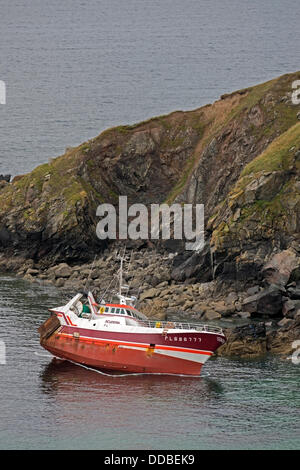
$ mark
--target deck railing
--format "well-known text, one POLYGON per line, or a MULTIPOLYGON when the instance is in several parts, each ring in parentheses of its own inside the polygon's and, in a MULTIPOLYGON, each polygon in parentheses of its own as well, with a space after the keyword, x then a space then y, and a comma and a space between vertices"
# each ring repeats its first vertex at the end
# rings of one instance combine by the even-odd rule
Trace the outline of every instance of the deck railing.
POLYGON ((194 323, 190 323, 177 321, 143 320, 139 323, 143 326, 153 328, 162 328, 169 331, 170 330, 175 329, 196 330, 202 332, 216 333, 223 334, 222 328, 217 326, 204 324, 194 323))

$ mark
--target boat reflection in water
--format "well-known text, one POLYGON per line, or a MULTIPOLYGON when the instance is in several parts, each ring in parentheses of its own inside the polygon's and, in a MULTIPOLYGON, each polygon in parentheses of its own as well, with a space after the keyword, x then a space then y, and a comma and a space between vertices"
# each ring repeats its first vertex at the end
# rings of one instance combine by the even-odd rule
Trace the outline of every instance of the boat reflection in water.
MULTIPOLYGON (((85 400, 88 400, 90 394, 93 401, 98 397, 103 398, 103 394, 123 391, 122 394, 128 398, 132 395, 136 400, 137 396, 137 391, 150 392, 159 388, 159 399, 169 399, 174 391, 177 397, 181 394, 179 386, 197 393, 199 398, 207 396, 211 393, 215 395, 222 394, 223 389, 219 382, 210 378, 208 374, 196 377, 183 375, 177 375, 137 373, 125 374, 117 372, 107 373, 91 368, 56 358, 52 358, 52 361, 46 365, 41 375, 41 386, 44 393, 63 397, 65 395, 69 398, 79 398, 81 394, 85 394, 85 400)), ((115 396, 119 400, 120 396, 115 396)), ((186 395, 183 391, 182 395, 186 395)))
POLYGON ((46 419, 55 425, 60 437, 52 436, 56 448, 73 449, 157 449, 170 448, 170 442, 177 448, 184 448, 183 436, 190 439, 190 432, 194 429, 195 435, 208 425, 207 403, 215 403, 223 393, 219 383, 206 376, 196 377, 150 374, 105 375, 97 370, 87 369, 79 365, 66 361, 53 359, 43 370, 40 376, 40 388, 49 406, 50 413, 46 419))

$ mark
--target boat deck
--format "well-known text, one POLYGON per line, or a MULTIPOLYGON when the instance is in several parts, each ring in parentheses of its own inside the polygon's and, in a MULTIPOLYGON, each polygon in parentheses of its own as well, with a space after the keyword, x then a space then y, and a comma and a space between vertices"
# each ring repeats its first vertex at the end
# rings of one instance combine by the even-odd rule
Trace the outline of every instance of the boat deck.
POLYGON ((148 320, 143 320, 138 323, 142 326, 153 328, 164 328, 167 330, 176 329, 191 330, 195 330, 199 332, 206 332, 211 333, 224 334, 222 328, 214 325, 210 325, 197 323, 193 323, 174 321, 149 320, 148 320))

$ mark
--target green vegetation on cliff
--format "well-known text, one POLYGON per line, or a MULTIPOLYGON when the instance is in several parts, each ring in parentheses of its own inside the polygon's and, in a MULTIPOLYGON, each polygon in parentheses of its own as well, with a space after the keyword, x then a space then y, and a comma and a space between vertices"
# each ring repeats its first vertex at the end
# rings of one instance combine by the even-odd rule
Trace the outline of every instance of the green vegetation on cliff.
MULTIPOLYGON (((294 150, 300 150, 300 123, 298 122, 277 138, 267 147, 265 151, 257 157, 245 167, 241 174, 241 177, 251 174, 257 173, 261 171, 286 171, 292 167, 294 163, 294 150)), ((299 169, 299 161, 295 162, 299 169)))
POLYGON ((248 240, 267 239, 274 239, 276 234, 281 237, 290 237, 299 233, 300 223, 300 123, 298 122, 277 138, 258 156, 245 167, 233 189, 229 192, 226 202, 215 216, 212 225, 214 229, 212 235, 212 243, 215 249, 221 249, 229 245, 241 248, 248 240))
POLYGON ((225 96, 211 105, 207 105, 193 111, 177 111, 165 116, 160 116, 129 126, 120 126, 106 130, 97 137, 36 168, 29 174, 15 177, 11 184, 0 183, 0 249, 16 248, 22 250, 29 246, 36 256, 45 247, 56 250, 63 250, 63 245, 73 246, 70 253, 75 253, 77 245, 82 242, 92 249, 97 242, 95 233, 97 205, 103 202, 116 203, 119 195, 127 195, 130 202, 157 203, 174 201, 204 204, 214 246, 222 247, 256 237, 272 237, 278 230, 291 236, 299 227, 299 142, 300 124, 297 117, 300 108, 291 103, 292 82, 300 78, 299 71, 225 96), (35 245, 30 243, 34 237, 35 245))

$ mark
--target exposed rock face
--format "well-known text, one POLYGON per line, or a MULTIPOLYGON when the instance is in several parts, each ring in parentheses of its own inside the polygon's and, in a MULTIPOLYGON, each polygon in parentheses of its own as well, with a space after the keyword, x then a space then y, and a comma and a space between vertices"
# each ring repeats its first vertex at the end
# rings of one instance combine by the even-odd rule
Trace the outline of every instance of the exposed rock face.
POLYGON ((195 252, 191 254, 188 252, 183 253, 175 257, 173 263, 174 268, 172 272, 172 278, 176 281, 184 281, 190 278, 201 278, 201 281, 205 282, 211 280, 213 277, 213 269, 211 257, 210 245, 207 243, 201 253, 195 252))
POLYGON ((239 327, 226 331, 227 342, 217 350, 217 355, 245 357, 253 357, 265 354, 267 350, 266 330, 264 322, 257 324, 251 324, 239 327))
POLYGON ((55 268, 54 273, 56 278, 68 278, 71 276, 72 272, 72 270, 69 265, 65 263, 61 263, 60 265, 55 268))
MULTIPOLYGON (((130 287, 130 293, 139 297, 138 308, 152 319, 160 320, 207 323, 211 322, 232 325, 232 329, 226 328, 227 344, 217 353, 226 356, 253 357, 269 352, 289 356, 293 351, 293 342, 299 339, 300 300, 290 298, 299 291, 295 281, 286 289, 273 285, 265 288, 256 285, 244 291, 235 291, 226 283, 221 283, 219 279, 205 283, 176 283, 171 278, 172 260, 167 253, 158 252, 154 249, 142 249, 131 253, 131 262, 125 267, 124 280, 130 287), (243 326, 234 327, 236 322, 243 323, 243 326)), ((76 265, 71 267, 65 263, 46 268, 32 260, 25 260, 17 273, 29 282, 50 283, 70 294, 76 290, 91 289, 99 301, 105 293, 105 299, 109 301, 108 289, 115 289, 118 281, 114 276, 119 268, 118 260, 107 248, 102 255, 91 263, 76 265)), ((10 270, 16 268, 16 264, 8 266, 10 270)), ((0 256, 0 269, 2 269, 1 260, 0 256)))
POLYGON ((291 103, 292 83, 300 78, 297 72, 222 97, 214 103, 189 112, 176 112, 134 125, 112 128, 78 147, 68 149, 64 155, 38 167, 27 175, 16 176, 11 183, 8 177, 0 175, 0 268, 17 271, 31 282, 41 278, 60 287, 80 286, 88 277, 96 288, 103 287, 103 268, 108 275, 112 261, 107 254, 108 243, 96 237, 96 207, 103 202, 118 205, 118 195, 128 195, 128 203, 202 203, 205 208, 206 243, 201 253, 185 251, 183 242, 176 240, 162 242, 130 241, 127 247, 138 249, 142 255, 148 248, 153 250, 150 266, 144 258, 134 260, 135 275, 131 274, 132 287, 143 288, 141 301, 146 312, 160 319, 181 313, 183 317, 209 321, 234 316, 242 319, 271 318, 280 327, 277 333, 257 329, 233 330, 222 353, 231 355, 243 350, 249 355, 270 350, 288 350, 288 344, 299 333, 300 281, 300 136, 299 107, 291 103), (91 271, 87 264, 105 250, 105 262, 100 258, 91 271), (173 252, 169 258, 165 250, 173 252))
MULTIPOLYGON (((53 262, 92 259, 95 252, 107 246, 96 237, 95 228, 97 223, 96 208, 102 202, 117 203, 118 195, 128 195, 129 202, 160 203, 165 201, 203 203, 211 240, 202 256, 195 255, 183 270, 182 279, 211 280, 214 276, 253 277, 274 252, 274 248, 287 249, 299 231, 299 122, 297 118, 299 108, 291 103, 292 82, 300 77, 300 72, 280 77, 269 82, 224 96, 213 104, 188 112, 176 112, 132 126, 122 126, 105 131, 99 136, 75 148, 67 150, 66 154, 40 166, 28 175, 15 177, 11 183, 0 187, 0 250, 10 253, 19 253, 36 260, 43 258, 53 262)), ((183 251, 179 243, 172 245, 176 251, 183 251)), ((177 269, 174 274, 175 279, 181 277, 177 269)))
POLYGON ((293 272, 300 267, 300 259, 294 251, 290 250, 285 250, 276 254, 263 266, 262 273, 264 278, 268 284, 274 284, 278 286, 284 287, 287 283, 292 273, 293 272))
POLYGON ((296 340, 297 342, 300 338, 300 311, 294 321, 290 322, 285 322, 284 327, 276 331, 272 332, 268 335, 268 350, 271 350, 272 352, 286 356, 291 356, 295 350, 293 344, 296 340))
POLYGON ((282 313, 283 300, 282 299, 283 291, 278 288, 274 285, 271 285, 270 287, 257 294, 254 295, 247 298, 243 301, 243 309, 250 313, 254 313, 259 315, 276 316, 280 316, 282 313))
POLYGON ((105 131, 98 137, 76 148, 67 150, 66 154, 40 166, 29 174, 15 177, 11 184, 0 188, 0 250, 21 250, 29 258, 39 259, 47 257, 53 261, 66 260, 86 260, 93 257, 94 252, 106 246, 96 237, 96 209, 99 204, 105 202, 117 204, 119 195, 127 195, 129 203, 137 202, 150 203, 163 201, 180 179, 187 163, 192 156, 196 145, 201 137, 202 110, 187 113, 177 112, 165 117, 155 118, 145 123, 133 126, 123 126, 105 131))
POLYGON ((268 282, 284 285, 292 272, 299 264, 300 198, 299 176, 300 172, 300 125, 296 124, 279 137, 260 155, 244 168, 239 179, 229 194, 224 205, 220 208, 211 224, 212 231, 211 248, 220 267, 220 273, 230 274, 226 264, 230 262, 232 275, 243 278, 246 271, 247 277, 259 279, 257 274, 262 274, 268 282))
POLYGON ((4 175, 0 174, 0 182, 3 181, 7 182, 8 183, 10 182, 11 176, 12 175, 4 175))

